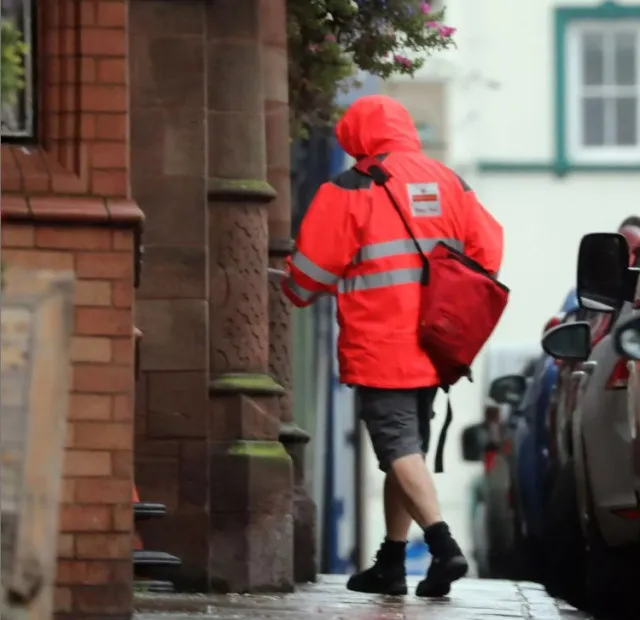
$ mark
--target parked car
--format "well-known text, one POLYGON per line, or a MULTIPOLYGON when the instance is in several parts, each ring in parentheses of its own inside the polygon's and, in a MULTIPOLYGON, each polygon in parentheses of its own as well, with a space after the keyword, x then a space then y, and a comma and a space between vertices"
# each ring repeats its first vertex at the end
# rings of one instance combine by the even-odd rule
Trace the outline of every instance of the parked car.
POLYGON ((614 605, 621 611, 629 611, 638 598, 635 592, 640 574, 640 478, 634 468, 634 457, 638 449, 628 410, 627 388, 629 376, 628 358, 620 355, 611 327, 620 328, 634 312, 632 302, 636 297, 637 269, 629 266, 630 249, 625 238, 620 234, 596 233, 585 236, 581 241, 578 263, 578 299, 583 309, 597 316, 608 315, 607 320, 569 322, 549 330, 543 337, 543 349, 549 354, 567 365, 558 387, 558 468, 553 484, 545 526, 547 546, 547 585, 551 592, 565 597, 574 604, 586 604, 596 610, 612 611, 614 605))
MULTIPOLYGON (((560 368, 554 359, 543 353, 536 362, 531 380, 520 406, 514 414, 513 451, 515 461, 512 488, 515 524, 515 553, 518 560, 518 573, 514 578, 540 580, 543 561, 543 527, 544 511, 548 496, 549 478, 549 459, 550 451, 547 412, 560 368)), ((543 333, 555 326, 572 319, 579 310, 576 292, 572 289, 565 299, 559 312, 548 321, 544 328, 543 333)))
POLYGON ((510 578, 513 573, 514 522, 511 490, 513 463, 511 451, 512 442, 510 436, 512 431, 511 418, 513 411, 521 401, 526 389, 526 377, 524 373, 496 378, 491 384, 489 391, 489 401, 486 406, 482 423, 465 427, 462 435, 463 457, 466 461, 483 461, 484 473, 477 479, 473 489, 472 506, 472 519, 473 555, 478 567, 478 575, 483 578, 510 578))

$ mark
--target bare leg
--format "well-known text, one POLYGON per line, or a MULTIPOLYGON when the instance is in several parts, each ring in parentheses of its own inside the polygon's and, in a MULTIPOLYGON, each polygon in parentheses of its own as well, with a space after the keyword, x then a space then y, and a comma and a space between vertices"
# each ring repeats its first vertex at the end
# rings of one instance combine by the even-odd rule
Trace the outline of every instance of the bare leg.
POLYGON ((403 542, 407 541, 409 529, 413 519, 405 507, 406 502, 404 494, 399 486, 392 472, 389 472, 385 478, 384 489, 384 508, 386 528, 386 539, 392 541, 403 542))
MULTIPOLYGON (((441 513, 433 480, 420 454, 412 454, 397 459, 392 463, 390 475, 394 478, 399 491, 404 495, 404 505, 407 512, 423 529, 441 521, 442 521, 441 513)), ((387 517, 387 526, 389 529, 389 517, 387 517)))

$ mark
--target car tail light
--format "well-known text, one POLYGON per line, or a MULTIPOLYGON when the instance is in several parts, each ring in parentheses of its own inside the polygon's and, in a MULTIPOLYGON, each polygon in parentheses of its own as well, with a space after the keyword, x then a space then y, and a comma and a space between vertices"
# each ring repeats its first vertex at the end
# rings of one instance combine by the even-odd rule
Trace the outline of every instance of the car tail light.
POLYGON ((486 450, 484 456, 484 463, 485 473, 490 473, 495 465, 498 452, 497 450, 486 450))
POLYGON ((543 330, 543 334, 549 330, 561 324, 564 318, 565 314, 564 313, 552 316, 545 325, 543 330))
POLYGON ((640 520, 640 508, 636 507, 632 508, 622 508, 611 510, 614 515, 624 519, 633 520, 640 520))
POLYGON ((606 389, 612 390, 619 389, 626 389, 627 387, 629 376, 629 372, 626 359, 622 358, 617 361, 617 362, 606 384, 606 389))
POLYGON ((503 452, 505 456, 507 456, 511 455, 513 447, 512 444, 511 440, 508 439, 503 442, 502 448, 502 452, 503 452))

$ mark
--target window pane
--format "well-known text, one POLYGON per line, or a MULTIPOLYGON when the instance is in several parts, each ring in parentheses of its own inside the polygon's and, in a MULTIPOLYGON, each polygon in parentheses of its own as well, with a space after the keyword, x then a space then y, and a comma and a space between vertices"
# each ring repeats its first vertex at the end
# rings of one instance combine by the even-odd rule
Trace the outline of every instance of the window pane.
POLYGON ((615 37, 615 83, 618 85, 635 85, 637 77, 637 70, 636 66, 638 50, 637 49, 637 39, 634 31, 629 32, 622 32, 615 37))
POLYGON ((588 33, 583 35, 583 83, 586 85, 600 85, 604 83, 604 40, 603 35, 596 33, 588 33))
POLYGON ((604 99, 600 98, 583 98, 583 127, 582 132, 584 146, 602 146, 605 142, 605 129, 604 118, 605 112, 604 99))
POLYGON ((628 98, 618 98, 616 101, 616 144, 620 146, 634 146, 638 144, 638 129, 637 125, 638 111, 638 100, 633 96, 628 98))
MULTIPOLYGON (((29 138, 33 137, 33 113, 34 91, 33 74, 30 58, 25 58, 24 79, 25 85, 21 92, 17 93, 15 101, 3 102, 0 107, 1 131, 3 137, 24 137, 29 138)), ((7 20, 22 35, 22 39, 29 49, 33 49, 33 25, 31 21, 32 0, 1 0, 1 13, 3 20, 7 20)))

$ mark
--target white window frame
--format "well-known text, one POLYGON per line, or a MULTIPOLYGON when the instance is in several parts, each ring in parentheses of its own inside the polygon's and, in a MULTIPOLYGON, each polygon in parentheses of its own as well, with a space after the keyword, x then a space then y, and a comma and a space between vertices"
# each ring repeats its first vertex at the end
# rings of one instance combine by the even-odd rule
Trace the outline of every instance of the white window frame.
POLYGON ((565 32, 565 50, 566 54, 565 73, 565 110, 567 149, 571 163, 583 164, 626 165, 640 164, 640 19, 624 20, 577 20, 569 24, 565 32), (586 89, 606 93, 607 87, 612 94, 620 95, 629 94, 637 97, 638 101, 637 117, 638 141, 635 146, 613 146, 595 147, 585 146, 582 141, 582 119, 583 115, 582 96, 586 89), (637 59, 636 66, 637 76, 635 86, 606 86, 588 87, 583 84, 583 50, 582 46, 583 36, 588 33, 607 34, 616 34, 622 30, 628 31, 631 25, 636 29, 637 45, 637 59))

